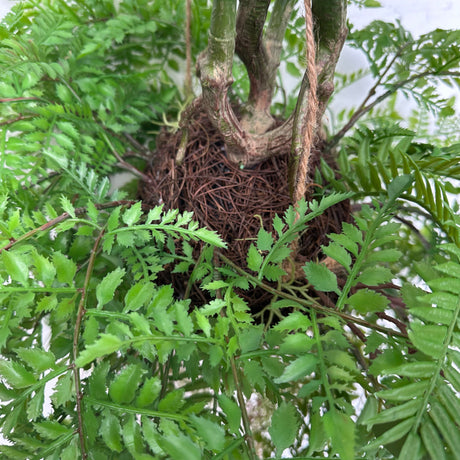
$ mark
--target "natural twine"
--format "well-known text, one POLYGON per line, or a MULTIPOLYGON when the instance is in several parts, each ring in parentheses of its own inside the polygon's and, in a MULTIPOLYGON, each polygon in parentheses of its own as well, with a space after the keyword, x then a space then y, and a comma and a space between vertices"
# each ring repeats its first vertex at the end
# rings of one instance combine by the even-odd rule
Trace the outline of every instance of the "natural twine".
POLYGON ((294 203, 305 197, 307 185, 306 181, 309 165, 310 154, 313 143, 316 125, 316 114, 318 106, 317 93, 316 55, 315 46, 315 42, 313 32, 313 24, 310 0, 304 0, 305 10, 306 36, 306 56, 307 66, 306 73, 309 84, 308 101, 308 105, 304 123, 304 128, 303 151, 300 158, 298 167, 296 184, 294 194, 294 203))

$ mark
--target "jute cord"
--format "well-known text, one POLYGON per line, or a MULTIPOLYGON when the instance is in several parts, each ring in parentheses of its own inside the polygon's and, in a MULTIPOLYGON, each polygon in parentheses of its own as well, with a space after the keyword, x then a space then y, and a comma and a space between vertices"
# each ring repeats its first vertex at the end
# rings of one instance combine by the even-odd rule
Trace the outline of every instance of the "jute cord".
POLYGON ((307 67, 306 71, 309 84, 308 101, 308 106, 305 118, 304 129, 303 150, 299 162, 294 197, 295 203, 305 196, 307 184, 307 177, 311 150, 313 143, 316 125, 316 114, 318 106, 317 93, 316 54, 315 45, 315 41, 313 33, 313 24, 310 0, 304 0, 305 12, 306 34, 306 55, 307 67))

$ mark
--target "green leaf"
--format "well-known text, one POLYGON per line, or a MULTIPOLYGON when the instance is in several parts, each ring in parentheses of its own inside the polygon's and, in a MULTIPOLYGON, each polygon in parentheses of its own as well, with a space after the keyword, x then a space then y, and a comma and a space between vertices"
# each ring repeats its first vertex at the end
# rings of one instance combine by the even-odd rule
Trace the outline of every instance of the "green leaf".
POLYGON ((105 409, 103 412, 103 417, 102 422, 100 428, 100 433, 105 443, 110 450, 120 453, 123 449, 121 434, 121 426, 119 420, 119 418, 114 416, 109 410, 105 409))
POLYGON ((382 375, 397 375, 414 378, 426 378, 431 377, 436 370, 437 366, 436 362, 428 361, 417 361, 386 369, 382 370, 382 375))
POLYGON ((306 376, 312 373, 315 369, 318 361, 317 357, 313 354, 306 354, 296 359, 287 366, 281 376, 274 380, 276 384, 283 383, 292 382, 298 379, 306 376))
POLYGON ((19 358, 31 367, 35 371, 39 373, 54 367, 56 360, 55 356, 51 351, 47 351, 37 348, 19 348, 15 350, 15 351, 19 358))
POLYGON ((421 437, 424 445, 430 455, 430 458, 438 460, 444 460, 446 457, 444 451, 444 443, 439 433, 429 419, 423 421, 420 430, 421 437))
POLYGON ((395 249, 382 249, 375 251, 368 255, 366 259, 366 264, 370 264, 378 262, 395 262, 399 260, 402 256, 401 252, 395 249))
POLYGON ((199 436, 201 437, 205 444, 206 448, 210 450, 219 451, 223 449, 225 445, 225 432, 223 428, 216 423, 210 420, 203 417, 199 417, 195 415, 190 415, 190 421, 191 423, 197 431, 199 436))
POLYGON ((296 438, 299 428, 300 423, 299 416, 296 409, 292 403, 283 401, 274 412, 271 419, 271 425, 268 430, 272 441, 275 446, 277 452, 277 456, 280 457, 282 451, 292 445, 296 438))
POLYGON ((349 252, 343 247, 336 243, 331 243, 327 246, 322 246, 323 252, 328 256, 335 260, 349 271, 351 266, 352 260, 349 252))
POLYGON ((44 398, 44 393, 45 389, 43 385, 43 387, 39 388, 29 402, 27 408, 27 416, 29 420, 35 421, 37 418, 42 416, 43 412, 44 398))
POLYGON ((145 407, 151 405, 157 398, 160 394, 162 386, 159 377, 153 377, 146 379, 143 383, 138 396, 136 400, 136 406, 141 407, 145 407))
POLYGON ((154 286, 151 282, 147 281, 140 281, 132 286, 127 293, 125 297, 125 306, 123 310, 124 313, 130 311, 136 311, 143 306, 147 305, 151 300, 153 296, 154 292, 154 286))
POLYGON ((61 195, 60 199, 61 205, 65 212, 67 212, 72 218, 76 218, 75 209, 71 202, 70 201, 66 196, 62 195, 61 195))
POLYGON ((57 278, 60 283, 65 283, 72 287, 76 271, 77 268, 75 262, 64 255, 60 252, 54 252, 53 255, 53 264, 55 265, 57 274, 57 278))
POLYGON ((413 415, 417 412, 423 402, 419 399, 415 400, 410 400, 401 405, 389 408, 368 419, 365 420, 364 424, 371 425, 391 422, 396 420, 405 419, 413 415))
POLYGON ((120 285, 125 274, 125 269, 121 269, 119 266, 115 270, 106 275, 96 288, 96 295, 98 302, 97 308, 100 308, 104 305, 112 300, 116 289, 120 285))
POLYGON ((75 362, 76 366, 81 367, 85 366, 95 359, 114 352, 120 349, 123 342, 117 337, 113 335, 104 333, 100 335, 100 337, 97 341, 90 345, 84 350, 80 354, 75 362))
POLYGON ((394 200, 407 190, 412 184, 415 178, 410 174, 406 174, 395 177, 391 182, 388 187, 388 195, 390 200, 394 200))
POLYGON ((249 248, 247 259, 248 268, 251 270, 258 272, 260 269, 263 262, 263 258, 262 256, 257 249, 252 243, 249 248))
POLYGON ((273 329, 283 331, 283 330, 294 331, 298 330, 305 331, 311 326, 311 322, 307 315, 303 313, 297 311, 292 313, 291 313, 286 317, 282 319, 282 321, 275 325, 273 329))
POLYGON ((260 229, 257 236, 257 248, 261 251, 268 251, 272 248, 273 244, 273 236, 263 228, 260 228, 260 229))
POLYGON ((416 433, 410 432, 406 439, 406 440, 401 450, 399 458, 406 460, 419 460, 421 457, 420 452, 421 444, 420 437, 416 433))
POLYGON ((323 417, 324 428, 327 434, 331 439, 332 447, 340 456, 341 460, 354 460, 355 432, 355 424, 348 416, 340 412, 335 411, 328 411, 323 417))
POLYGON ((238 339, 242 353, 246 353, 258 349, 261 343, 264 331, 264 329, 262 325, 258 326, 249 326, 241 331, 238 337, 238 339))
POLYGON ((203 456, 200 448, 188 437, 181 433, 174 435, 164 436, 158 439, 159 445, 169 456, 173 460, 202 460, 203 456))
POLYGON ((460 440, 458 427, 456 423, 452 420, 446 410, 437 401, 433 401, 429 414, 435 425, 447 444, 450 448, 452 452, 456 453, 456 454, 460 452, 460 440))
POLYGON ((451 324, 454 317, 454 313, 453 311, 437 307, 414 307, 410 309, 410 313, 416 317, 421 319, 426 322, 437 323, 447 325, 447 326, 451 324))
POLYGON ((391 270, 386 267, 371 267, 365 268, 355 281, 354 284, 361 283, 365 285, 372 286, 377 286, 383 284, 392 280, 393 276, 391 270))
POLYGON ((34 423, 34 427, 41 436, 45 438, 53 441, 62 436, 73 432, 72 429, 56 421, 42 421, 44 422, 34 423))
POLYGON ((447 331, 447 328, 443 326, 427 325, 423 325, 419 323, 413 322, 409 331, 408 334, 411 341, 416 348, 429 356, 435 358, 439 358, 443 350, 443 346, 447 331))
POLYGON ((225 414, 227 421, 229 429, 233 434, 238 434, 241 424, 242 413, 240 408, 234 401, 224 394, 220 394, 218 397, 219 405, 222 410, 225 414))
POLYGON ((24 261, 24 257, 18 254, 17 252, 4 250, 2 253, 2 257, 5 268, 9 276, 11 276, 12 280, 17 281, 25 286, 28 284, 29 274, 29 269, 24 261))
POLYGON ((331 271, 324 265, 309 261, 304 265, 303 269, 305 273, 307 279, 310 284, 314 286, 314 288, 323 292, 334 292, 340 295, 340 291, 338 287, 336 275, 331 271))
POLYGON ((358 313, 365 314, 372 312, 383 311, 387 306, 389 302, 387 298, 376 292, 366 289, 361 289, 347 299, 346 303, 356 310, 358 313))
POLYGON ((36 383, 36 380, 33 374, 28 371, 22 366, 18 363, 12 361, 8 361, 4 359, 0 359, 0 374, 3 378, 12 388, 17 389, 25 388, 32 385, 36 383))
POLYGON ((415 420, 415 416, 407 419, 386 431, 380 436, 370 443, 364 447, 364 450, 372 450, 382 445, 389 444, 398 440, 404 437, 409 431, 413 427, 415 420))
POLYGON ((129 404, 134 398, 142 376, 146 371, 141 368, 139 364, 132 364, 125 367, 114 379, 109 388, 109 395, 113 401, 119 404, 125 403, 129 404))
POLYGON ((122 217, 123 222, 129 227, 137 223, 142 215, 142 202, 137 202, 126 210, 123 214, 122 217))

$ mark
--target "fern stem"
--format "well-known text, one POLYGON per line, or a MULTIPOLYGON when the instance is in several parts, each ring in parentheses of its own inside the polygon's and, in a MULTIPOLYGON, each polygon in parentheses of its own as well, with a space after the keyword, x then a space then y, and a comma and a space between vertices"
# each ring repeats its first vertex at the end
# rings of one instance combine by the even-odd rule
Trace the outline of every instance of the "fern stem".
POLYGON ((88 455, 86 451, 84 427, 82 409, 82 399, 83 395, 81 391, 80 369, 74 364, 77 358, 81 324, 85 311, 86 297, 88 288, 90 283, 96 257, 100 243, 104 234, 104 229, 102 229, 97 238, 91 251, 88 264, 81 296, 77 312, 77 316, 75 324, 73 339, 73 369, 75 385, 78 425, 78 431, 80 443, 80 450, 81 458, 85 460, 88 455))
POLYGON ((320 376, 322 383, 322 385, 325 391, 327 400, 329 404, 329 411, 335 411, 334 400, 329 384, 327 371, 324 360, 324 355, 322 346, 321 341, 320 333, 317 321, 316 312, 311 310, 311 318, 314 336, 316 343, 320 369, 320 376))
POLYGON ((221 254, 218 256, 228 265, 232 267, 235 271, 266 291, 285 299, 292 300, 294 305, 295 305, 300 309, 308 312, 312 309, 327 315, 334 315, 339 317, 347 322, 351 322, 367 328, 382 332, 390 336, 395 336, 403 338, 407 338, 407 335, 401 332, 381 326, 377 324, 373 324, 361 318, 355 317, 349 314, 330 308, 328 308, 320 304, 314 299, 310 297, 306 301, 295 296, 276 289, 264 283, 257 278, 251 275, 239 267, 226 257, 221 254))
POLYGON ((429 398, 432 394, 440 375, 449 346, 455 329, 457 324, 457 320, 459 316, 460 310, 460 295, 458 298, 456 310, 455 311, 451 322, 447 331, 445 339, 443 345, 442 351, 438 360, 437 364, 436 369, 433 374, 429 387, 425 393, 423 401, 417 413, 415 421, 413 426, 412 431, 415 434, 421 422, 422 418, 425 413, 429 398))

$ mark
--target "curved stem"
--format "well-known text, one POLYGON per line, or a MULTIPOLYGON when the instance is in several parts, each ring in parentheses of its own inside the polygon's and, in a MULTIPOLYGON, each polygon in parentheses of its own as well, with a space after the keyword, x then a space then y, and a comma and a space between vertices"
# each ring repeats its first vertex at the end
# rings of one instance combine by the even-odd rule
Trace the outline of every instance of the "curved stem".
POLYGON ((88 456, 86 451, 85 440, 84 426, 82 410, 82 399, 83 395, 81 389, 80 370, 75 364, 78 352, 78 345, 82 320, 85 312, 85 308, 87 291, 91 278, 94 266, 96 255, 101 241, 104 234, 104 228, 99 234, 95 242, 91 251, 81 296, 77 312, 77 316, 74 330, 73 343, 73 368, 76 396, 76 400, 78 423, 78 432, 80 443, 81 458, 85 460, 88 456))

